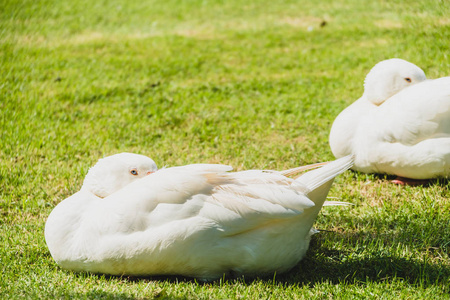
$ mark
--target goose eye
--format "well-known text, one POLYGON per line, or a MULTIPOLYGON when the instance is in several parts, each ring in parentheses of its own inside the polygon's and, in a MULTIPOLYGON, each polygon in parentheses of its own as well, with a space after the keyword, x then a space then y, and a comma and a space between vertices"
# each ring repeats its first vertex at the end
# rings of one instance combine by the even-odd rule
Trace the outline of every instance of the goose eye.
POLYGON ((404 78, 406 82, 407 81, 409 84, 411 82, 411 78, 407 77, 408 78, 404 78))
POLYGON ((138 176, 138 171, 135 169, 134 169, 130 170, 130 172, 131 174, 136 176, 137 174, 138 176))

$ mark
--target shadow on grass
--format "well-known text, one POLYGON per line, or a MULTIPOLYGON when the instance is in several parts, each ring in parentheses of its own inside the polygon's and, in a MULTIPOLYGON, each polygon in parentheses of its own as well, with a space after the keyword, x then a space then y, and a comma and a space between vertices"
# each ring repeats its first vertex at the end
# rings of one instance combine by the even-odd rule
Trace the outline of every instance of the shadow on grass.
POLYGON ((311 247, 306 257, 292 270, 288 273, 278 276, 276 281, 290 284, 295 283, 302 283, 313 287, 316 283, 327 282, 334 284, 344 283, 345 284, 363 284, 367 282, 391 282, 399 279, 413 285, 419 285, 423 287, 435 286, 437 284, 448 284, 450 276, 450 267, 440 265, 412 258, 399 257, 388 253, 376 251, 366 253, 364 257, 352 256, 350 252, 340 251, 322 247, 316 242, 312 242, 311 247))
MULTIPOLYGON (((360 177, 362 181, 363 179, 368 180, 372 178, 376 180, 389 182, 393 186, 398 186, 398 185, 391 182, 393 180, 397 178, 398 177, 394 175, 382 174, 366 174, 358 172, 359 171, 350 170, 353 174, 354 177, 360 177)), ((419 187, 423 187, 425 188, 435 186, 443 187, 447 188, 449 186, 450 182, 450 178, 434 178, 434 179, 427 180, 425 184, 421 185, 421 184, 416 185, 419 187)))
POLYGON ((215 285, 224 283, 233 284, 238 282, 244 284, 251 284, 258 281, 280 283, 288 285, 300 284, 312 287, 316 284, 326 282, 334 284, 350 284, 363 285, 368 282, 392 282, 399 279, 412 285, 428 287, 438 284, 448 285, 450 276, 450 267, 435 264, 417 259, 400 257, 384 252, 373 250, 372 252, 368 251, 363 258, 346 251, 342 251, 326 248, 320 245, 320 241, 312 240, 311 245, 306 257, 288 273, 258 278, 239 278, 227 277, 211 282, 205 282, 190 278, 179 276, 156 276, 146 277, 94 275, 84 275, 91 276, 96 276, 108 279, 120 278, 129 282, 152 281, 162 281, 173 284, 182 283, 209 284, 215 285))
MULTIPOLYGON (((286 288, 290 286, 306 286, 312 288, 319 284, 323 283, 365 286, 369 283, 393 283, 397 281, 402 281, 410 285, 423 288, 443 286, 446 292, 450 293, 449 279, 450 275, 450 267, 420 260, 416 258, 406 258, 390 254, 387 249, 370 249, 364 246, 368 242, 364 238, 357 234, 352 237, 352 242, 360 245, 360 254, 350 250, 342 251, 328 248, 322 244, 321 240, 326 239, 326 236, 313 239, 306 257, 288 273, 272 275, 260 278, 233 278, 229 277, 210 282, 205 282, 190 278, 179 276, 158 276, 144 277, 122 276, 99 275, 87 273, 74 273, 74 275, 83 278, 93 277, 99 280, 123 281, 131 283, 149 282, 189 285, 209 285, 213 288, 222 286, 247 285, 265 283, 269 288, 272 283, 274 286, 281 285, 286 288)), ((136 299, 132 296, 125 293, 113 293, 96 289, 82 294, 84 298, 107 299, 136 299)), ((146 295, 137 299, 175 299, 169 290, 162 288, 157 288, 146 295)), ((180 300, 193 297, 181 297, 180 300)))

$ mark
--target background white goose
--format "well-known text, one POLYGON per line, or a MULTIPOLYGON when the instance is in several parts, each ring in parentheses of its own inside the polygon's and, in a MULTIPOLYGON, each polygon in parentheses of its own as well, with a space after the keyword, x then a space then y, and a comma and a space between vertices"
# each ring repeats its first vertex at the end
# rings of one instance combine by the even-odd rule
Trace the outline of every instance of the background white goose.
POLYGON ((329 139, 332 152, 337 158, 350 154, 355 154, 355 161, 353 169, 368 173, 385 173, 400 176, 393 182, 401 184, 415 184, 414 179, 426 179, 450 175, 450 76, 432 80, 427 80, 423 71, 415 65, 400 59, 390 59, 379 63, 370 71, 365 80, 365 88, 363 96, 340 113, 332 125, 329 139))
POLYGON ((104 159, 90 170, 80 191, 57 205, 48 218, 45 229, 45 238, 52 256, 62 268, 78 271, 88 271, 107 274, 154 275, 172 274, 190 276, 205 280, 220 278, 225 272, 237 275, 258 275, 289 270, 303 258, 309 246, 312 225, 323 204, 335 177, 352 166, 353 157, 346 157, 304 174, 294 180, 282 175, 297 173, 312 166, 282 172, 257 170, 229 173, 232 168, 224 165, 192 165, 156 170, 156 166, 150 159, 139 156, 130 160, 142 159, 142 165, 134 163, 115 168, 117 160, 125 161, 131 157, 119 154, 104 159), (128 175, 130 168, 152 173, 132 182, 108 195, 94 192, 108 190, 97 185, 111 186, 106 180, 97 180, 97 176, 103 177, 107 176, 115 182, 128 175))

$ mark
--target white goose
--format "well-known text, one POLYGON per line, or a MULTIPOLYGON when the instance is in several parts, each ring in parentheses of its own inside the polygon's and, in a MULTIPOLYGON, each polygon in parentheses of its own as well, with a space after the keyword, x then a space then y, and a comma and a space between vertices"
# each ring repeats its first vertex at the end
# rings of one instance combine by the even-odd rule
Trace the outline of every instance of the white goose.
POLYGON ((119 275, 182 275, 207 280, 218 279, 226 273, 236 275, 261 275, 289 270, 303 258, 309 246, 310 237, 313 232, 312 225, 324 202, 334 178, 352 166, 353 157, 346 157, 329 163, 297 168, 282 172, 257 170, 227 173, 233 168, 223 165, 191 165, 156 170, 156 164, 149 158, 132 154, 119 154, 100 160, 89 172, 80 191, 58 204, 48 218, 45 228, 45 238, 51 254, 57 263, 64 269, 119 275), (325 165, 293 179, 286 177, 320 165, 325 165), (138 177, 147 172, 151 174, 142 178, 138 177))
POLYGON ((338 158, 350 154, 355 154, 355 161, 353 169, 367 173, 384 173, 400 176, 392 182, 400 184, 414 184, 414 179, 421 180, 450 175, 450 76, 427 81, 423 70, 413 64, 400 59, 390 59, 378 63, 368 74, 365 81, 365 88, 363 96, 340 113, 332 125, 329 140, 332 152, 338 158))

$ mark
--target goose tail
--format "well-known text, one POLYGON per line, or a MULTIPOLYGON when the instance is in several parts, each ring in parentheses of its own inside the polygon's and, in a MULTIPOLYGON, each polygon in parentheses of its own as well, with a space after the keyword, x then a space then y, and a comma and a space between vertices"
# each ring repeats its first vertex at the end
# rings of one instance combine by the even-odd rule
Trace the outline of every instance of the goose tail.
MULTIPOLYGON (((340 174, 349 169, 353 166, 354 157, 350 155, 331 162, 317 169, 310 171, 299 177, 295 180, 307 188, 306 196, 316 204, 314 206, 304 212, 304 221, 307 226, 312 226, 323 205, 338 205, 336 201, 325 202, 326 199, 335 177, 340 174)), ((342 205, 343 203, 338 204, 342 205)))
POLYGON ((302 175, 295 180, 302 184, 307 188, 310 193, 323 186, 333 180, 337 176, 345 171, 349 169, 353 166, 354 157, 353 155, 349 155, 344 157, 328 163, 317 169, 308 172, 302 175))

